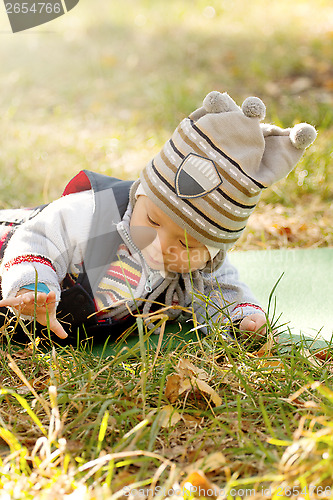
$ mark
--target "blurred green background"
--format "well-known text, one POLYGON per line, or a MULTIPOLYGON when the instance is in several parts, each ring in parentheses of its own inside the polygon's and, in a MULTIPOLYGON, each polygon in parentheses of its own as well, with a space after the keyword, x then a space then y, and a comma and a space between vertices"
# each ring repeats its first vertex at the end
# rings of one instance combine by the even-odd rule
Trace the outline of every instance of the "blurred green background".
POLYGON ((281 0, 274 2, 266 0, 128 0, 116 1, 96 0, 92 2, 82 1, 68 14, 40 27, 12 35, 3 3, 0 7, 0 103, 2 139, 0 154, 0 208, 30 206, 50 201, 60 195, 67 181, 80 170, 85 168, 125 178, 136 178, 140 170, 160 148, 183 117, 200 105, 203 98, 211 90, 227 91, 239 105, 249 94, 263 98, 267 108, 267 119, 283 127, 304 121, 313 124, 319 131, 318 139, 292 174, 265 193, 247 232, 238 245, 244 248, 273 248, 290 245, 307 247, 333 245, 332 228, 333 175, 332 170, 333 118, 333 4, 331 0, 281 0))

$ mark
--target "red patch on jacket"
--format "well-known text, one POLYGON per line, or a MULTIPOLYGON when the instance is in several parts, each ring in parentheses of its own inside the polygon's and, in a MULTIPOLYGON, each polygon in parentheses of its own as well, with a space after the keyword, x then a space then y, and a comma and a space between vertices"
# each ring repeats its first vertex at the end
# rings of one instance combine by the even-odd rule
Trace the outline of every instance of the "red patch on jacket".
POLYGON ((80 171, 67 185, 62 195, 62 196, 66 196, 66 195, 84 191, 89 190, 91 189, 91 185, 90 181, 88 177, 84 171, 80 171))

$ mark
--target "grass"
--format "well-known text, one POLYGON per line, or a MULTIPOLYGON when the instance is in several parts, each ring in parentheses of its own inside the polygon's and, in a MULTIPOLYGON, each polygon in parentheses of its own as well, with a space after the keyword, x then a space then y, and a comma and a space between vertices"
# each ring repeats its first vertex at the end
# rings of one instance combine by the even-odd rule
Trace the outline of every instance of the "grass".
MULTIPOLYGON (((318 129, 318 139, 289 177, 265 192, 237 248, 246 249, 332 247, 332 199, 333 81, 332 64, 333 43, 332 6, 329 0, 225 1, 127 0, 118 3, 94 0, 93 4, 81 1, 70 14, 27 33, 9 35, 7 21, 0 11, 0 104, 3 138, 0 154, 0 208, 29 206, 51 201, 60 195, 67 181, 83 167, 124 178, 136 178, 143 165, 158 151, 180 120, 197 106, 211 89, 229 92, 239 104, 249 95, 259 95, 267 105, 267 120, 286 127, 306 120, 318 129)), ((0 421, 0 497, 6 499, 115 499, 128 492, 127 485, 138 490, 132 499, 142 499, 149 488, 158 496, 158 487, 182 492, 187 500, 197 493, 182 490, 186 482, 205 493, 214 485, 225 492, 225 499, 240 496, 263 498, 286 498, 301 492, 303 498, 327 498, 332 496, 332 362, 319 360, 299 345, 282 352, 278 346, 269 346, 265 355, 259 346, 225 345, 217 327, 206 337, 185 347, 172 345, 158 353, 141 337, 134 348, 121 343, 115 356, 98 356, 86 343, 78 349, 43 349, 34 344, 17 349, 11 344, 9 329, 3 332, 0 373, 1 390, 0 421)))
POLYGON ((155 493, 179 489, 183 494, 176 498, 195 496, 195 488, 216 488, 228 492, 245 489, 256 491, 254 498, 262 498, 262 490, 270 491, 270 498, 279 498, 279 490, 288 488, 314 492, 312 498, 320 498, 320 488, 329 492, 332 485, 331 471, 333 392, 331 362, 317 360, 300 346, 293 346, 281 353, 281 346, 271 345, 265 354, 254 345, 245 349, 239 345, 227 345, 218 331, 200 340, 156 353, 142 337, 133 347, 120 343, 114 356, 104 357, 96 355, 89 347, 54 349, 15 348, 6 344, 1 352, 1 379, 0 436, 2 440, 0 468, 0 486, 9 498, 62 498, 99 499, 126 497, 131 489, 155 493), (191 483, 192 492, 184 494, 185 482, 191 483), (205 473, 203 483, 199 483, 195 475, 205 473))

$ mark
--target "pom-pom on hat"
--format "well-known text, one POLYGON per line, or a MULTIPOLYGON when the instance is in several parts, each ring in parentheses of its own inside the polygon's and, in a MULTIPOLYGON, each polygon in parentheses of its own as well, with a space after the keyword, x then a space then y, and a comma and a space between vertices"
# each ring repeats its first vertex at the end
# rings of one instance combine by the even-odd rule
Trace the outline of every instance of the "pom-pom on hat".
POLYGON ((257 204, 262 190, 285 176, 293 169, 305 150, 316 139, 316 130, 309 124, 300 124, 290 129, 259 123, 265 117, 266 107, 258 97, 248 97, 240 108, 227 93, 213 91, 206 96, 202 106, 181 122, 170 139, 142 172, 139 180, 133 185, 131 197, 133 201, 137 186, 141 182, 147 196, 174 221, 196 239, 202 243, 225 251, 235 243, 245 228, 248 218, 257 204))

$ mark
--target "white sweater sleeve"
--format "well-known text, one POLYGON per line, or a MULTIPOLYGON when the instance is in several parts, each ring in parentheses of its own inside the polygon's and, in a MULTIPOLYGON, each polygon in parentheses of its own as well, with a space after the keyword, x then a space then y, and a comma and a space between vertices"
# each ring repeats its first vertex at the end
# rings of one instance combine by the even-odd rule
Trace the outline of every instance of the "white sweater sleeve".
POLYGON ((201 330, 206 331, 209 323, 230 324, 230 322, 234 323, 247 316, 254 313, 259 313, 265 315, 265 313, 247 285, 239 280, 238 271, 230 262, 227 256, 221 267, 216 272, 205 275, 205 288, 204 292, 207 299, 204 305, 201 300, 195 301, 195 312, 199 321, 202 325, 201 330))
POLYGON ((38 282, 46 284, 52 290, 56 292, 58 302, 60 298, 60 285, 72 265, 76 265, 82 262, 85 248, 89 235, 94 208, 93 194, 90 190, 65 196, 51 203, 32 219, 24 223, 15 231, 8 244, 0 268, 2 292, 3 298, 16 295, 17 291, 26 285, 34 283, 36 279, 36 272, 38 282))

